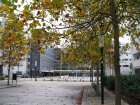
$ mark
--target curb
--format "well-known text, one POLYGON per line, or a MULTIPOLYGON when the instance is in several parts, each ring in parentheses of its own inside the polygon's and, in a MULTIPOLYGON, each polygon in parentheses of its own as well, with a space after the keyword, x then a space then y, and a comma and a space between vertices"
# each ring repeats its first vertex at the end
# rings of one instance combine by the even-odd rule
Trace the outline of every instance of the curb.
POLYGON ((77 100, 76 105, 82 105, 82 101, 84 92, 84 86, 80 92, 80 96, 78 98, 78 102, 77 100))

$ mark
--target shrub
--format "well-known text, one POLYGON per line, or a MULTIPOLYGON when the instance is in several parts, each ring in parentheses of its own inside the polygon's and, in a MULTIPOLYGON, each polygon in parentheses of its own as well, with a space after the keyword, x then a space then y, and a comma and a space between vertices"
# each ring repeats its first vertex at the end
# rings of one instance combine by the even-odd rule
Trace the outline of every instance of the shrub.
POLYGON ((104 85, 105 85, 107 89, 114 91, 115 89, 115 80, 114 76, 107 76, 109 77, 105 77, 104 80, 104 85))
POLYGON ((64 71, 60 73, 62 74, 60 75, 64 76, 68 75, 68 72, 64 71))
POLYGON ((5 79, 4 76, 0 76, 0 80, 4 80, 5 79))
POLYGON ((140 94, 140 76, 136 75, 130 75, 128 76, 122 76, 122 87, 121 85, 122 89, 123 94, 125 91, 125 93, 134 94, 140 94))
MULTIPOLYGON (((121 81, 122 79, 121 83, 121 87, 122 91, 130 93, 135 93, 133 94, 138 93, 140 93, 140 76, 136 75, 130 75, 126 76, 121 76, 121 81)), ((115 77, 113 76, 106 76, 104 79, 104 84, 108 89, 113 90, 115 89, 115 77)))
MULTIPOLYGON (((121 84, 121 90, 122 94, 126 96, 128 98, 132 99, 133 98, 135 100, 140 100, 140 76, 136 75, 129 75, 127 76, 121 76, 121 81, 122 79, 121 84)), ((104 84, 106 88, 112 91, 116 90, 115 89, 115 77, 113 76, 108 76, 104 78, 104 84)))

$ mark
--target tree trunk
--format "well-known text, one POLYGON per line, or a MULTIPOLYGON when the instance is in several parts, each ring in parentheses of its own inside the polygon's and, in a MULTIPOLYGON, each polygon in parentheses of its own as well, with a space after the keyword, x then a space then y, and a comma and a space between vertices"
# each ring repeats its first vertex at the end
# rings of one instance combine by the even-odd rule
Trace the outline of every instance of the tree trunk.
POLYGON ((10 74, 11 62, 11 45, 9 49, 8 60, 9 58, 8 67, 8 78, 7 85, 10 85, 10 74))
POLYGON ((110 11, 112 19, 112 23, 114 32, 114 60, 115 74, 115 105, 121 105, 121 81, 120 72, 120 68, 119 64, 120 66, 119 61, 119 30, 118 19, 117 15, 115 2, 114 0, 110 0, 110 11))
POLYGON ((99 95, 99 63, 97 63, 97 95, 99 95))
POLYGON ((10 69, 8 67, 8 76, 7 85, 10 85, 10 69))
POLYGON ((93 68, 94 70, 93 65, 92 63, 91 70, 91 80, 93 83, 93 68))
POLYGON ((92 74, 91 73, 92 73, 91 69, 92 71, 92 67, 90 67, 90 78, 90 82, 92 82, 92 74))

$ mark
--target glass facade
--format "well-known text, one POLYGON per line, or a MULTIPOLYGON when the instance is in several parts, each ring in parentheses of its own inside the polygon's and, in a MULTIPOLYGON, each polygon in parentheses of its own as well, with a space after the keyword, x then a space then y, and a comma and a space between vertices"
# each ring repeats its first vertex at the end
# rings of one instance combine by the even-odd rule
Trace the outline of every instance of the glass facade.
POLYGON ((133 54, 134 59, 136 60, 140 59, 140 52, 133 54))

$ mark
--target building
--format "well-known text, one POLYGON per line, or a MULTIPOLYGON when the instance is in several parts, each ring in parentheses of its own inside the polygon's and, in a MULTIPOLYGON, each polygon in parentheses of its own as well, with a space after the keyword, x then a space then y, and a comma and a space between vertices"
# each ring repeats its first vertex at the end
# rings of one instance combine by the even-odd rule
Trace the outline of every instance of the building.
MULTIPOLYGON (((138 50, 139 46, 137 49, 134 45, 133 47, 132 56, 132 64, 133 74, 140 75, 140 52, 138 50)), ((135 40, 140 46, 140 37, 135 40)))
MULTIPOLYGON (((132 62, 131 67, 133 70, 133 74, 138 75, 140 75, 140 31, 139 32, 137 36, 138 36, 138 37, 132 40, 137 43, 137 45, 133 45, 132 48, 133 49, 132 52, 132 62)), ((138 25, 137 28, 139 31, 140 29, 140 25, 138 25)))
POLYGON ((48 47, 44 53, 45 54, 40 54, 39 52, 33 53, 32 52, 28 58, 27 62, 28 62, 27 70, 29 75, 31 76, 29 77, 40 76, 46 76, 51 74, 52 75, 55 69, 56 70, 60 70, 61 68, 60 51, 59 53, 60 49, 58 48, 50 48, 48 47), (38 64, 36 65, 35 66, 35 61, 38 64))
POLYGON ((132 58, 133 62, 132 63, 133 73, 137 75, 140 75, 140 52, 136 51, 133 51, 132 57, 133 59, 132 58))
MULTIPOLYGON (((132 62, 132 50, 133 49, 129 48, 127 50, 121 53, 120 54, 120 69, 121 75, 128 75, 132 74, 131 64, 132 62)), ((126 45, 121 44, 121 48, 124 49, 122 48, 126 45)), ((131 47, 131 46, 130 45, 130 47, 131 47)))
MULTIPOLYGON (((126 38, 120 38, 120 71, 121 75, 126 75, 133 74, 132 67, 131 69, 132 61, 132 50, 133 50, 130 44, 130 40, 129 40, 126 38), (126 49, 125 47, 127 43, 129 47, 126 49)), ((115 74, 114 66, 113 63, 109 62, 110 63, 106 63, 105 70, 105 75, 109 76, 112 75, 114 76, 115 74)))
POLYGON ((53 74, 54 70, 60 70, 61 69, 61 65, 60 52, 59 53, 60 49, 56 48, 47 48, 45 54, 41 54, 40 57, 40 74, 44 76, 51 74, 53 74))

